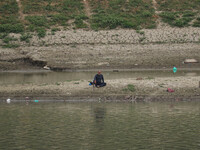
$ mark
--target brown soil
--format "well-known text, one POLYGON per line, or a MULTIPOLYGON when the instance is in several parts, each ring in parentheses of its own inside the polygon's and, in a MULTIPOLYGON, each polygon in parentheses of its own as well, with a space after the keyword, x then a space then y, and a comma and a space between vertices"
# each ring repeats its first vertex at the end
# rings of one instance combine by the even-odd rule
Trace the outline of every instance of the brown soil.
POLYGON ((20 18, 24 23, 24 15, 22 9, 22 7, 21 0, 16 0, 19 8, 19 12, 20 18))

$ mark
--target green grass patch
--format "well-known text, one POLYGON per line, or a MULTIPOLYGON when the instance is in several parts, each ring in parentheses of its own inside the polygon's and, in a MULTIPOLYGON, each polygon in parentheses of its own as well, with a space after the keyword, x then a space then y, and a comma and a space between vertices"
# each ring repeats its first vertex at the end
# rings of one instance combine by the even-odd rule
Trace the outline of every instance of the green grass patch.
POLYGON ((59 3, 61 1, 53 0, 21 0, 21 1, 23 8, 23 13, 28 14, 39 13, 43 14, 46 13, 57 12, 59 9, 60 8, 59 3))
POLYGON ((162 12, 160 15, 161 19, 162 17, 163 22, 167 23, 172 26, 181 27, 186 27, 190 25, 189 23, 193 20, 196 14, 195 12, 190 11, 187 11, 183 12, 162 12))
POLYGON ((13 44, 7 43, 9 44, 2 45, 2 48, 17 48, 21 45, 17 44, 13 44))
POLYGON ((91 27, 96 30, 101 29, 114 29, 118 27, 125 28, 139 29, 140 28, 155 28, 156 26, 155 21, 156 21, 153 16, 155 14, 154 10, 152 6, 151 0, 147 0, 143 1, 139 0, 131 0, 127 1, 121 0, 110 0, 108 1, 104 0, 100 1, 96 1, 90 0, 90 4, 93 11, 93 13, 91 21, 91 27))
POLYGON ((158 9, 162 11, 178 11, 193 10, 200 10, 200 0, 156 0, 158 5, 158 9))
POLYGON ((134 91, 136 90, 134 85, 132 84, 128 84, 126 88, 123 89, 123 91, 128 92, 128 91, 132 92, 136 92, 134 91))
POLYGON ((24 42, 29 43, 31 38, 32 38, 32 35, 28 33, 24 33, 26 34, 22 34, 20 38, 21 41, 26 41, 24 42))
POLYGON ((17 41, 17 38, 12 37, 8 36, 6 36, 3 40, 3 42, 7 44, 12 41, 17 41))
POLYGON ((14 14, 18 14, 18 10, 19 10, 16 0, 1 0, 0 3, 0 15, 7 15, 14 14))
POLYGON ((200 18, 199 16, 196 20, 195 22, 194 20, 193 27, 200 27, 200 18))
POLYGON ((21 25, 19 18, 18 17, 18 12, 19 10, 16 0, 1 0, 0 3, 0 32, 13 33, 19 33, 24 31, 24 27, 22 23, 21 25))
POLYGON ((23 24, 19 24, 21 23, 17 24, 0 24, 0 32, 13 33, 19 33, 24 32, 24 28, 23 24))

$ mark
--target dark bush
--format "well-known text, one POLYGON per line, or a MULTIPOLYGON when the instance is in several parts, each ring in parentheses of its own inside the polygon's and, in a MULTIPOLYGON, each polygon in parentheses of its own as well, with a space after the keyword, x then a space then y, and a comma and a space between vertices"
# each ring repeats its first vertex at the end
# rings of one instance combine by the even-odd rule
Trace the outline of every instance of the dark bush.
POLYGON ((0 24, 0 32, 15 33, 19 33, 24 32, 24 26, 22 24, 18 23, 19 24, 0 24))

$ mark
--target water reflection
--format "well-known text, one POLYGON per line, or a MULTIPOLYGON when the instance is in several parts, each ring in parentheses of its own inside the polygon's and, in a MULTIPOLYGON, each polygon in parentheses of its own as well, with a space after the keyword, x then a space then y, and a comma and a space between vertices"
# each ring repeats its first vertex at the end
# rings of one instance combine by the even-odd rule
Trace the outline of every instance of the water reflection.
POLYGON ((93 108, 94 114, 95 124, 96 122, 95 126, 100 130, 103 130, 104 126, 104 121, 106 113, 106 109, 104 105, 102 106, 96 106, 93 108))
POLYGON ((135 104, 121 103, 108 103, 106 104, 98 103, 30 103, 27 105, 24 103, 14 103, 8 104, 4 103, 0 103, 0 149, 18 149, 22 150, 31 149, 78 149, 99 150, 106 149, 110 150, 139 149, 199 149, 200 139, 200 102, 176 102, 172 103, 139 103, 135 104))
MULTIPOLYGON (((96 72, 92 71, 90 72, 20 72, 16 73, 12 72, 0 72, 0 85, 5 84, 13 84, 32 83, 52 83, 69 81, 74 80, 92 80, 96 72)), ((109 72, 107 71, 103 72, 105 80, 106 79, 119 79, 124 78, 122 79, 129 78, 146 78, 151 77, 149 78, 156 77, 162 77, 181 76, 200 76, 200 71, 179 71, 175 74, 174 75, 172 71, 147 71, 143 70, 145 71, 134 71, 114 72, 109 72)))

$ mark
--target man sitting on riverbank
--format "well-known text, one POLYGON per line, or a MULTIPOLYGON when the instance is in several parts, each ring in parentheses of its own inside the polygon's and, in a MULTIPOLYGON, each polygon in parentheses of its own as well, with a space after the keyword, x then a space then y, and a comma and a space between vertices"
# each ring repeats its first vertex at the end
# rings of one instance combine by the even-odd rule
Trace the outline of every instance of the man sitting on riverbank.
POLYGON ((104 82, 104 78, 102 74, 101 75, 101 71, 98 71, 98 74, 95 75, 93 83, 94 83, 96 87, 101 87, 106 86, 106 83, 104 82))

